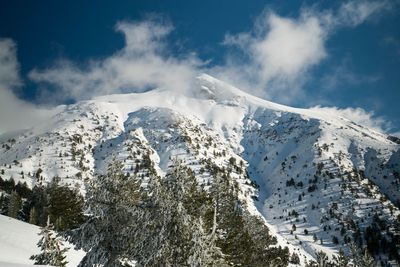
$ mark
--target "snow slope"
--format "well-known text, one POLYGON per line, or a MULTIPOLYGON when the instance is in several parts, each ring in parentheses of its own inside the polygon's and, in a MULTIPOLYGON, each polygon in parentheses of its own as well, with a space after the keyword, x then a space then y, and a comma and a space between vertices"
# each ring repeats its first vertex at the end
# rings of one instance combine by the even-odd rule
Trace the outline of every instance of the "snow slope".
POLYGON ((146 184, 145 174, 140 167, 147 155, 154 164, 158 173, 163 176, 172 158, 180 159, 193 169, 200 183, 205 184, 212 182, 209 166, 213 164, 221 168, 231 168, 231 178, 238 182, 241 188, 240 197, 250 211, 263 217, 273 233, 277 235, 279 244, 298 252, 303 257, 312 258, 316 251, 323 250, 332 256, 343 244, 346 236, 352 236, 354 229, 347 229, 345 234, 341 233, 342 225, 352 221, 364 230, 370 223, 375 213, 391 225, 400 212, 395 204, 400 200, 400 146, 383 134, 323 110, 313 109, 298 109, 277 104, 253 96, 203 73, 196 79, 196 87, 183 94, 162 88, 138 94, 109 95, 67 106, 59 107, 60 112, 47 123, 25 131, 0 135, 0 165, 1 177, 27 183, 31 187, 38 183, 46 182, 58 175, 63 183, 81 188, 84 194, 84 184, 87 179, 92 179, 95 172, 103 172, 111 160, 117 159, 125 163, 126 172, 142 178, 146 184), (340 241, 337 245, 332 243, 333 235, 340 241), (254 187, 255 182, 259 187, 257 191, 254 187))
MULTIPOLYGON (((11 267, 16 266, 39 266, 37 265, 33 265, 34 262, 28 258, 32 255, 40 253, 40 249, 36 245, 40 238, 38 235, 40 228, 34 225, 28 224, 6 216, 0 215, 0 266, 4 267, 9 266, 11 267)), ((68 262, 67 266, 77 266, 80 261, 83 257, 85 255, 83 251, 77 251, 71 248, 67 253, 67 257, 66 259, 68 262)))

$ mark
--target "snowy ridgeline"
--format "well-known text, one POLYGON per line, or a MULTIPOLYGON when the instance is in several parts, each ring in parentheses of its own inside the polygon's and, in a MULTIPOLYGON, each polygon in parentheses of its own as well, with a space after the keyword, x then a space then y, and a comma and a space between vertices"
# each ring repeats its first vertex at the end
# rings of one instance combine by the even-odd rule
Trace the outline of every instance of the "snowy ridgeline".
MULTIPOLYGON (((32 255, 40 253, 40 249, 36 246, 41 236, 39 236, 40 228, 35 226, 0 214, 0 267, 39 266, 32 264, 35 262, 29 259, 32 255)), ((68 244, 67 247, 71 247, 66 254, 68 263, 67 266, 77 266, 85 254, 83 251, 78 251, 74 250, 72 245, 68 244)))
MULTIPOLYGON (((239 186, 239 198, 250 213, 263 217, 272 234, 276 235, 279 244, 300 255, 301 261, 315 257, 316 252, 322 250, 330 257, 342 248, 348 253, 348 242, 362 240, 369 226, 383 220, 391 231, 395 229, 400 197, 400 154, 399 145, 385 135, 323 110, 294 109, 259 99, 206 75, 201 75, 197 81, 199 89, 195 95, 182 95, 159 89, 140 94, 106 96, 68 106, 48 122, 32 129, 0 136, 0 177, 5 180, 13 179, 32 187, 37 184, 48 182, 57 175, 63 184, 79 189, 84 193, 84 183, 93 178, 96 172, 104 173, 109 163, 116 159, 124 164, 125 172, 140 178, 145 186, 149 175, 141 168, 151 160, 158 175, 164 176, 172 160, 176 158, 192 169, 199 183, 207 188, 214 181, 209 166, 214 165, 227 171, 229 175, 239 186)), ((388 237, 387 242, 395 240, 388 237)))

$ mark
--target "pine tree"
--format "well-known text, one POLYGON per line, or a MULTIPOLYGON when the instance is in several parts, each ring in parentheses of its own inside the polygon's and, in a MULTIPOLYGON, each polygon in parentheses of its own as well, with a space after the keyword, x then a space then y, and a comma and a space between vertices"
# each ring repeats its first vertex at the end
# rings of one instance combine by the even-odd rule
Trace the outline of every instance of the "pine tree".
POLYGON ((49 186, 46 190, 49 197, 49 202, 48 209, 51 220, 55 225, 55 229, 63 231, 65 230, 74 228, 80 225, 83 221, 84 217, 82 212, 83 208, 83 199, 81 195, 75 190, 71 189, 66 186, 61 186, 54 182, 49 185, 49 186))
POLYGON ((327 254, 322 251, 316 253, 317 266, 320 267, 326 267, 330 266, 329 260, 327 254))
POLYGON ((362 257, 362 266, 367 267, 375 267, 376 265, 374 258, 368 253, 367 249, 365 249, 362 257))
POLYGON ((313 235, 313 239, 314 243, 317 242, 318 239, 315 233, 313 235))
POLYGON ((38 221, 38 215, 35 207, 32 207, 30 211, 29 223, 32 224, 37 225, 38 221))
POLYGON ((293 252, 291 256, 289 261, 291 264, 295 264, 296 265, 300 264, 300 259, 297 253, 293 252))
POLYGON ((47 225, 41 228, 41 232, 38 234, 42 236, 37 245, 41 248, 41 253, 36 255, 31 255, 30 259, 35 261, 35 264, 42 265, 50 265, 60 267, 65 267, 67 263, 65 259, 66 258, 65 254, 68 249, 66 248, 62 248, 62 241, 57 237, 53 237, 53 226, 50 222, 50 219, 48 219, 47 225))
POLYGON ((21 209, 22 205, 22 201, 20 196, 19 195, 16 191, 13 191, 10 196, 8 207, 8 211, 7 214, 8 216, 13 218, 17 218, 18 213, 21 209))
POLYGON ((8 206, 8 200, 4 193, 0 193, 0 214, 5 214, 8 206))
POLYGON ((349 264, 349 258, 347 257, 346 256, 342 250, 340 250, 338 255, 337 256, 335 255, 334 254, 333 259, 335 266, 340 267, 347 267, 349 264))
POLYGON ((165 178, 161 180, 153 177, 152 194, 152 201, 160 210, 156 217, 152 220, 163 220, 163 230, 158 235, 163 241, 159 249, 160 257, 149 265, 176 266, 211 266, 215 264, 219 266, 225 266, 222 254, 215 244, 211 237, 206 234, 202 217, 205 212, 205 204, 208 200, 204 191, 200 189, 192 170, 177 161, 173 161, 173 163, 165 178))
POLYGON ((361 250, 363 249, 358 248, 353 242, 350 247, 351 257, 353 261, 355 267, 375 267, 376 265, 374 258, 368 253, 367 249, 361 250))
POLYGON ((242 205, 241 201, 238 199, 239 189, 238 185, 225 173, 218 170, 218 167, 214 167, 214 180, 210 192, 210 196, 214 205, 211 213, 213 216, 208 216, 208 223, 216 238, 216 244, 221 250, 228 263, 233 265, 252 266, 269 266, 273 261, 276 266, 286 266, 289 260, 289 251, 280 247, 270 247, 276 244, 276 239, 269 235, 269 231, 262 219, 249 213, 242 205))
POLYGON ((48 193, 46 189, 43 185, 36 185, 32 190, 31 198, 30 201, 33 208, 34 206, 37 214, 37 218, 36 225, 42 226, 46 226, 49 213, 48 212, 49 200, 48 193))
POLYGON ((141 206, 143 201, 142 192, 139 181, 135 178, 128 177, 124 174, 122 164, 117 162, 112 162, 109 167, 106 175, 101 175, 92 180, 86 194, 87 200, 86 206, 91 214, 90 218, 76 230, 71 231, 70 238, 78 247, 82 247, 87 253, 81 262, 79 266, 91 266, 95 265, 116 266, 122 266, 121 259, 125 258, 130 259, 130 249, 135 241, 134 234, 139 234, 147 229, 142 225, 149 222, 142 210, 141 206))

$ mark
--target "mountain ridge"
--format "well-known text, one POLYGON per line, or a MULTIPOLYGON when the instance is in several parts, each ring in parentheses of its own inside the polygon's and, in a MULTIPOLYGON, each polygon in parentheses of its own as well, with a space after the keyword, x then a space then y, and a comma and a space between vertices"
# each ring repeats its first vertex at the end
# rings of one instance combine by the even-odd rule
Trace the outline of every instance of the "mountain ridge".
POLYGON ((3 179, 13 179, 27 183, 31 187, 38 183, 46 183, 56 176, 61 178, 62 183, 80 188, 85 193, 85 183, 99 172, 104 173, 109 163, 115 159, 123 162, 127 173, 145 175, 138 167, 148 156, 161 178, 166 172, 172 159, 179 159, 192 169, 201 184, 213 183, 209 167, 213 165, 230 170, 231 176, 240 186, 239 197, 251 213, 263 218, 273 234, 277 235, 279 243, 302 255, 301 262, 305 259, 312 259, 320 249, 330 255, 337 254, 340 245, 348 246, 348 237, 355 241, 354 235, 358 230, 365 231, 372 222, 374 213, 394 227, 399 212, 400 194, 399 186, 400 160, 400 146, 383 134, 325 111, 291 108, 252 96, 204 73, 196 79, 194 89, 184 93, 159 89, 141 93, 103 96, 66 106, 49 121, 30 130, 20 132, 12 136, 0 135, 0 161, 3 179), (351 222, 360 226, 347 228, 343 226, 351 222))

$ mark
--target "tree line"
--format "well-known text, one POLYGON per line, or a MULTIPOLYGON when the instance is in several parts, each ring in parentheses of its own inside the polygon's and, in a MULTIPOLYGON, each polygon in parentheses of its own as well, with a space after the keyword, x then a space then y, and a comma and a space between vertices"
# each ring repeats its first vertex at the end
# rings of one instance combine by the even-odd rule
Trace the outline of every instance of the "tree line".
POLYGON ((59 184, 59 179, 55 178, 51 182, 46 185, 37 184, 31 189, 24 183, 18 182, 17 184, 13 179, 3 180, 0 176, 0 191, 2 192, 0 198, 0 213, 39 226, 46 226, 48 217, 50 219, 50 223, 54 224, 55 231, 63 231, 78 227, 84 220, 83 210, 84 200, 78 190, 69 188, 68 186, 59 184))
POLYGON ((87 252, 79 266, 101 265, 108 266, 129 266, 135 262, 136 266, 272 266, 287 266, 289 259, 288 249, 276 245, 276 239, 270 235, 268 229, 261 219, 249 213, 238 198, 238 187, 227 173, 218 172, 213 175, 213 182, 206 188, 198 183, 193 171, 176 160, 170 168, 166 176, 162 178, 149 171, 150 176, 146 181, 130 176, 124 172, 122 163, 115 162, 109 166, 108 173, 92 180, 87 192, 86 206, 90 215, 82 225, 68 234, 68 239, 87 252))

